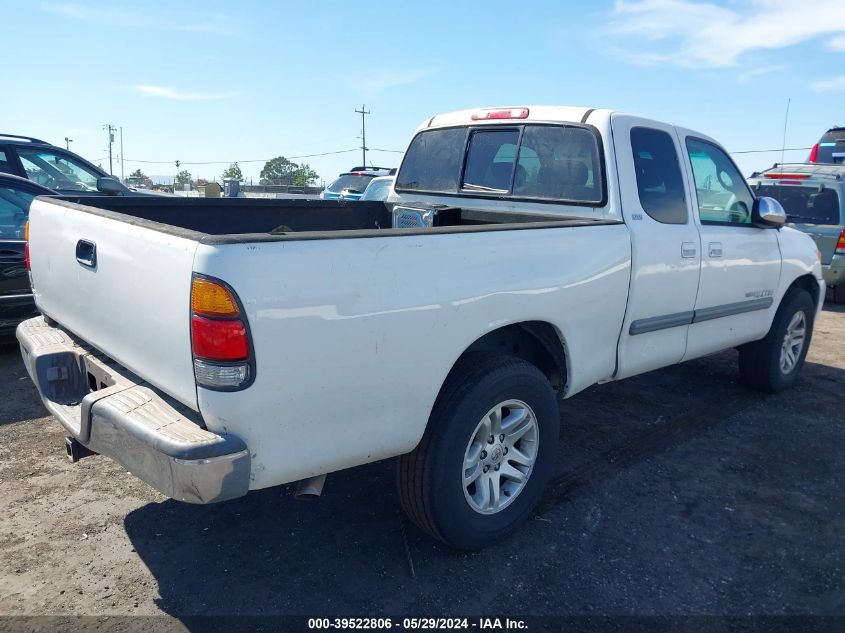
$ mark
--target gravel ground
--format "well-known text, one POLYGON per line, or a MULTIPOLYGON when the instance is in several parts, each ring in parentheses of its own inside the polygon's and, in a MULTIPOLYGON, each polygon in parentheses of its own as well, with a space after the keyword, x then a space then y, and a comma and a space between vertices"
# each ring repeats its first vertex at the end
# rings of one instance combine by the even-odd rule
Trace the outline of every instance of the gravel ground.
POLYGON ((443 616, 456 614, 589 615, 845 615, 845 309, 828 303, 816 326, 812 348, 799 385, 774 397, 749 392, 737 383, 736 352, 727 352, 617 383, 592 388, 565 402, 558 470, 536 516, 506 542, 479 554, 456 553, 433 542, 400 518, 391 462, 375 463, 329 478, 321 501, 294 501, 291 486, 261 491, 222 505, 193 506, 166 499, 104 457, 94 456, 72 466, 64 456, 62 428, 42 407, 13 346, 0 349, 0 546, 0 614, 189 615, 244 614, 443 616), (403 538, 403 528, 415 574, 412 578, 403 538))

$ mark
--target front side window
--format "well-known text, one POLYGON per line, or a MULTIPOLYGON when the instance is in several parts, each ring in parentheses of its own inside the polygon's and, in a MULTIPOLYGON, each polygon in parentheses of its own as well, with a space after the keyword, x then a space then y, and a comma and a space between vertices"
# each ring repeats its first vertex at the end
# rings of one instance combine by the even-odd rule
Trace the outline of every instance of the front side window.
POLYGON ((757 196, 765 196, 777 199, 785 210, 788 222, 825 225, 840 225, 840 203, 838 194, 834 189, 802 186, 776 185, 760 185, 754 189, 757 196))
POLYGON ((97 191, 97 180, 101 175, 81 163, 74 160, 69 156, 48 150, 33 149, 18 149, 18 155, 27 174, 28 179, 48 188, 60 191, 97 191))
POLYGON ((687 138, 686 145, 695 180, 699 214, 702 223, 750 225, 753 197, 741 174, 725 152, 711 143, 693 138, 687 138))
POLYGON ((687 207, 681 170, 674 142, 669 134, 663 131, 650 128, 636 127, 631 129, 630 135, 639 197, 642 208, 650 217, 659 222, 669 224, 686 224, 688 217, 687 207))

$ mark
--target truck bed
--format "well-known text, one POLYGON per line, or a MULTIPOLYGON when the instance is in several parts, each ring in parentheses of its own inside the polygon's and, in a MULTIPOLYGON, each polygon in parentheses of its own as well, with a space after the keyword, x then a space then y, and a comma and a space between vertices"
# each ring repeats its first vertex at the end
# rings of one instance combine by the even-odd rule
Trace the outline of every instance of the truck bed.
POLYGON ((272 241, 385 236, 386 231, 407 235, 429 232, 450 232, 593 225, 620 222, 615 220, 566 217, 556 214, 545 214, 452 208, 443 213, 440 225, 431 228, 392 229, 391 205, 375 201, 304 200, 296 199, 209 199, 205 198, 67 196, 59 198, 49 198, 51 202, 70 206, 75 209, 135 224, 208 244, 218 244, 257 241, 272 241))

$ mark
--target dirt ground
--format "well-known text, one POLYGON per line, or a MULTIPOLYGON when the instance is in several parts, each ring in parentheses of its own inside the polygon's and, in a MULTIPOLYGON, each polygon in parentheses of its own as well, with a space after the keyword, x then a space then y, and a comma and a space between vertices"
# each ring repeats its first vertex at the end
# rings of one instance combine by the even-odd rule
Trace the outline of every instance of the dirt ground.
POLYGON ((617 383, 594 387, 564 403, 557 473, 535 517, 506 542, 479 554, 457 553, 435 543, 400 518, 391 462, 377 463, 329 477, 322 500, 294 501, 291 487, 264 490, 221 505, 193 506, 166 499, 104 457, 94 456, 74 465, 65 459, 61 426, 47 415, 12 345, 0 352, 0 614, 191 615, 246 614, 442 616, 454 614, 753 615, 845 615, 845 309, 827 303, 819 321, 800 384, 786 393, 764 397, 738 385, 735 352, 727 352, 617 383), (412 578, 403 538, 404 528, 415 573, 412 578))

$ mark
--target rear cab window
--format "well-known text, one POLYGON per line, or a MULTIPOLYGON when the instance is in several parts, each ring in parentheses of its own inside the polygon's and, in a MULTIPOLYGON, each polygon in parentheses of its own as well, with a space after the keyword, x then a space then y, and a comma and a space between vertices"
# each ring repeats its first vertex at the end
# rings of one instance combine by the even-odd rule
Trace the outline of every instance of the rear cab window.
POLYGON ((397 176, 395 188, 399 192, 413 192, 546 202, 596 207, 604 206, 606 199, 604 166, 598 132, 589 126, 573 124, 539 124, 533 124, 445 128, 421 131, 412 141, 397 176))

